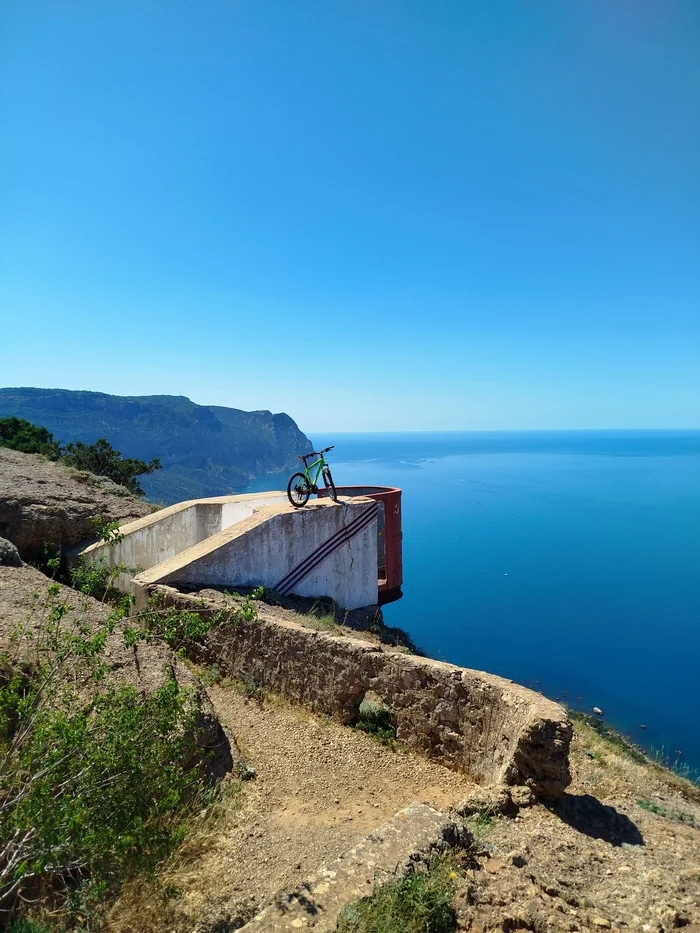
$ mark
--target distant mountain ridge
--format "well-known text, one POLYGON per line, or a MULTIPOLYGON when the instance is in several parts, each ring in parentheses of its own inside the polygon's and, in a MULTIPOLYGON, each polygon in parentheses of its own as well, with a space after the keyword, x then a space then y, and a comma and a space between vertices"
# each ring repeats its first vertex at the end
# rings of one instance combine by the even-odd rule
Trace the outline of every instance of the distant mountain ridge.
POLYGON ((288 414, 265 411, 246 411, 218 406, 201 406, 182 396, 116 396, 98 392, 23 387, 0 389, 0 417, 16 416, 45 427, 62 443, 79 440, 89 444, 103 436, 125 456, 147 460, 153 457, 161 458, 163 469, 142 478, 141 483, 148 498, 169 503, 195 497, 227 494, 240 490, 255 476, 288 470, 295 466, 297 455, 312 450, 312 444, 288 414))

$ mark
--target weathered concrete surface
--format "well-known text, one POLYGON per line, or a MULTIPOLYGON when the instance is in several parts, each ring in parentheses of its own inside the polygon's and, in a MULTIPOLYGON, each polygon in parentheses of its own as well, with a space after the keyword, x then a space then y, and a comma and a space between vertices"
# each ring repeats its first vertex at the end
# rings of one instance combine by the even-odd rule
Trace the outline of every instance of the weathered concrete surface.
MULTIPOLYGON (((257 508, 287 500, 283 492, 275 492, 184 501, 120 526, 121 540, 108 545, 100 541, 80 551, 87 559, 104 561, 109 568, 121 564, 135 570, 144 571, 172 558, 217 534, 222 530, 250 516, 257 508)), ((120 588, 131 590, 131 576, 124 575, 119 581, 120 588)))
POLYGON ((383 883, 403 876, 429 862, 431 856, 450 847, 469 844, 470 834, 460 822, 426 805, 416 804, 402 810, 347 852, 321 870, 293 892, 283 895, 241 929, 247 933, 279 933, 307 929, 322 933, 334 930, 341 911, 356 900, 371 893, 375 883, 383 883))
POLYGON ((264 506, 256 509, 252 514, 214 535, 137 575, 132 583, 139 588, 158 583, 197 586, 262 586, 309 597, 330 597, 344 609, 353 609, 377 603, 377 506, 373 500, 358 497, 334 502, 324 499, 308 504, 304 509, 296 509, 287 503, 264 506))
POLYGON ((94 517, 100 516, 106 521, 127 521, 151 513, 152 507, 108 479, 68 468, 37 455, 0 448, 0 535, 12 541, 25 558, 38 551, 46 541, 65 549, 95 537, 94 517))
MULTIPOLYGON (((314 711, 333 716, 346 723, 356 722, 360 705, 367 692, 378 695, 391 709, 397 730, 397 738, 411 748, 467 773, 482 784, 526 785, 542 796, 559 797, 570 782, 568 758, 572 727, 562 706, 503 678, 341 636, 310 630, 290 621, 265 618, 264 605, 260 604, 256 621, 217 625, 208 633, 205 650, 224 672, 234 677, 246 676, 256 683, 314 711)), ((202 611, 203 605, 215 610, 225 606, 224 598, 214 593, 183 594, 170 587, 152 586, 146 588, 173 604, 202 611)))

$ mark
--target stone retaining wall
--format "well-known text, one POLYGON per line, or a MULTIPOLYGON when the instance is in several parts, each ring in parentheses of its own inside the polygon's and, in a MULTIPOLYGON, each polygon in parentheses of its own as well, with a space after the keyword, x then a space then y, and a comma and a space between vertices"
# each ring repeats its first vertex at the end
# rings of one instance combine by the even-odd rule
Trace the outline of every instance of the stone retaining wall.
MULTIPOLYGON (((316 712, 330 715, 349 725, 356 721, 362 701, 367 693, 379 695, 392 711, 399 740, 411 749, 423 753, 486 784, 526 785, 542 796, 559 797, 571 781, 567 757, 573 730, 563 707, 530 690, 497 676, 429 659, 344 636, 310 630, 290 621, 264 618, 264 605, 260 603, 259 616, 254 622, 223 623, 209 631, 205 651, 227 676, 244 677, 316 712)), ((147 588, 170 603, 188 609, 221 608, 221 601, 181 593, 172 588, 158 585, 147 588)))

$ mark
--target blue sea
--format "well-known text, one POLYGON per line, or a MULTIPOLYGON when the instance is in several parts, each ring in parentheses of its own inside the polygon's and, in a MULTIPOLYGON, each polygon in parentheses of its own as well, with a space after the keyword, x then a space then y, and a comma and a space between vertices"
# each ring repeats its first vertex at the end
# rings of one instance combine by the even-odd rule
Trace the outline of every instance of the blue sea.
MULTIPOLYGON (((312 437, 316 446, 336 445, 329 457, 336 485, 366 484, 393 485, 403 488, 404 597, 384 609, 386 623, 403 627, 426 653, 436 658, 500 674, 582 710, 600 707, 606 720, 643 746, 700 771, 700 431, 338 434, 312 437)), ((268 476, 253 483, 253 489, 280 488, 280 477, 268 476)))

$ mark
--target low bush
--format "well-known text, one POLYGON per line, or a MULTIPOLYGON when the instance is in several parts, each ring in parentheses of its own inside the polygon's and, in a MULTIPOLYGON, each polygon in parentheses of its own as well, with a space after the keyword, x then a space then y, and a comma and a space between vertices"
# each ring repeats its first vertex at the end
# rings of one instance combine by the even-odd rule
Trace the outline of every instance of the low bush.
POLYGON ((661 805, 645 799, 639 799, 637 802, 638 806, 647 811, 663 817, 674 822, 689 826, 693 828, 700 828, 700 824, 696 822, 695 817, 691 814, 681 812, 661 805))
POLYGON ((404 878, 376 888, 371 896, 361 899, 344 910, 337 927, 338 933, 450 933, 456 929, 456 924, 453 900, 459 871, 453 857, 448 854, 434 857, 426 871, 409 874, 404 878))
POLYGON ((392 745, 396 737, 396 729, 390 709, 383 704, 372 700, 364 700, 359 708, 358 718, 354 727, 367 733, 384 745, 392 745))
POLYGON ((181 840, 186 816, 203 791, 200 769, 192 766, 200 754, 196 744, 195 724, 197 712, 192 692, 181 688, 173 677, 144 699, 137 689, 107 681, 103 656, 106 640, 114 629, 114 619, 97 627, 70 616, 70 610, 60 597, 60 586, 50 586, 44 622, 28 631, 17 631, 10 650, 0 657, 0 909, 13 918, 14 927, 20 932, 25 905, 45 896, 60 899, 76 922, 109 898, 126 878, 151 871, 181 840))
POLYGON ((7 933, 52 933, 51 928, 42 922, 23 917, 18 919, 10 921, 7 927, 7 933))
POLYGON ((0 419, 0 447, 7 447, 21 452, 41 454, 53 460, 59 459, 60 454, 60 444, 54 440, 52 435, 46 428, 37 426, 28 421, 14 417, 0 419))
POLYGON ((188 655, 195 661, 202 660, 200 650, 204 637, 214 625, 225 624, 235 626, 245 622, 256 621, 257 611, 254 595, 239 598, 237 594, 227 594, 233 598, 237 596, 240 601, 233 602, 230 608, 219 610, 215 612, 204 610, 200 612, 193 610, 185 610, 170 606, 158 595, 152 596, 145 607, 140 610, 133 619, 133 623, 125 629, 125 638, 130 645, 140 641, 162 640, 170 647, 181 655, 188 655))

